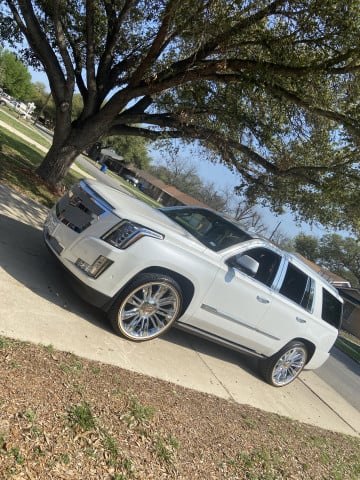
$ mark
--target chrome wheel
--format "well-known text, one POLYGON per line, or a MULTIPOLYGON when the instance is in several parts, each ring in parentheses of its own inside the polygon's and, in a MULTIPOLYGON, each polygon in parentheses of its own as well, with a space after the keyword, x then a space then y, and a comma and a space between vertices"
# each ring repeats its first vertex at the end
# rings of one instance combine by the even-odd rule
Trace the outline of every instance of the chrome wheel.
POLYGON ((275 365, 273 369, 272 377, 274 385, 282 386, 287 384, 294 380, 299 374, 302 370, 305 364, 306 358, 306 350, 301 347, 294 347, 283 354, 279 359, 275 365))
POLYGON ((115 330, 130 339, 140 341, 154 338, 165 332, 177 318, 180 312, 182 301, 180 289, 176 283, 172 279, 162 276, 155 276, 155 280, 144 282, 142 277, 127 288, 116 310, 116 316, 112 321, 115 330))
POLYGON ((261 366, 262 374, 267 382, 276 387, 279 387, 287 385, 293 381, 300 373, 303 369, 307 361, 308 352, 304 344, 300 342, 294 341, 285 347, 278 353, 266 360, 264 360, 261 366))

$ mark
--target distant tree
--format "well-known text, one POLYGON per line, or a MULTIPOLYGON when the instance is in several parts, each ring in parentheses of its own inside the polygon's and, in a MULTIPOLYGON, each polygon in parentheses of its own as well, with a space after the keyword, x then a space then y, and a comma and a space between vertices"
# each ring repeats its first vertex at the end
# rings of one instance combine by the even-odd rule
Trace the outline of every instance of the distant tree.
POLYGON ((49 92, 46 91, 46 87, 44 83, 40 82, 37 82, 33 83, 33 91, 32 98, 31 100, 35 103, 36 109, 37 112, 42 111, 41 110, 45 104, 48 96, 49 96, 49 92))
POLYGON ((31 75, 29 72, 27 67, 21 61, 17 59, 15 55, 7 50, 3 50, 0 55, 1 55, 0 61, 2 68, 2 85, 4 90, 10 95, 17 99, 26 102, 32 100, 33 92, 33 87, 31 81, 31 75))
POLYGON ((24 38, 29 48, 22 47, 23 58, 41 67, 47 74, 56 110, 53 144, 36 173, 52 184, 60 182, 78 154, 93 143, 106 136, 121 135, 143 136, 152 140, 181 138, 207 149, 208 155, 237 172, 241 194, 253 202, 265 202, 278 212, 286 205, 303 220, 316 220, 328 225, 358 228, 360 196, 359 150, 360 128, 359 94, 360 90, 360 10, 358 0, 260 0, 256 1, 202 0, 75 0, 67 2, 40 0, 0 0, 0 37, 18 46, 24 38), (75 91, 82 95, 84 106, 77 119, 71 118, 75 91))
POLYGON ((298 235, 293 239, 293 245, 295 250, 309 260, 316 263, 318 260, 320 255, 319 248, 319 239, 316 237, 302 233, 298 235))
POLYGON ((140 137, 124 136, 113 136, 107 137, 104 141, 104 146, 108 146, 113 148, 117 153, 123 157, 125 163, 133 164, 135 166, 140 169, 146 169, 150 166, 151 158, 148 152, 148 145, 149 141, 144 138, 140 137))
POLYGON ((322 236, 319 243, 319 254, 323 265, 331 271, 350 281, 353 286, 360 287, 360 242, 354 238, 350 237, 345 238, 337 234, 327 234, 329 235, 322 236))
POLYGON ((359 241, 352 237, 343 237, 337 234, 328 234, 319 238, 302 233, 292 239, 289 249, 295 250, 306 258, 349 281, 354 287, 360 287, 360 246, 359 241))
POLYGON ((3 89, 4 77, 4 67, 2 59, 3 50, 1 46, 0 47, 0 86, 1 90, 3 89))
POLYGON ((162 162, 151 166, 150 171, 167 184, 175 187, 179 190, 202 202, 211 208, 220 211, 227 211, 227 199, 219 190, 216 184, 210 181, 208 182, 204 181, 199 175, 197 167, 193 161, 178 156, 176 148, 165 155, 162 162))

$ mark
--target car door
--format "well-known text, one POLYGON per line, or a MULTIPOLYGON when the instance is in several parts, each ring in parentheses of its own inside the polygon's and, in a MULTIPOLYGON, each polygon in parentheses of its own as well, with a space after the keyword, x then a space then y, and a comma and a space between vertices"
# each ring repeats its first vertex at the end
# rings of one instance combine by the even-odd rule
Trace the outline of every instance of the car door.
POLYGON ((285 263, 284 268, 277 287, 272 295, 271 306, 262 317, 258 325, 260 330, 269 334, 264 337, 263 352, 266 355, 271 355, 279 350, 290 341, 297 338, 307 338, 307 330, 312 326, 312 313, 315 291, 315 280, 308 275, 290 261, 285 263))
POLYGON ((198 309, 194 314, 190 322, 192 326, 219 339, 225 340, 229 343, 239 345, 256 352, 261 351, 265 333, 259 330, 258 326, 270 305, 272 298, 272 291, 271 286, 275 279, 282 260, 281 256, 269 249, 262 247, 257 247, 241 251, 240 257, 247 256, 259 263, 259 267, 255 275, 237 266, 234 261, 235 255, 225 257, 214 281, 205 295, 198 309))

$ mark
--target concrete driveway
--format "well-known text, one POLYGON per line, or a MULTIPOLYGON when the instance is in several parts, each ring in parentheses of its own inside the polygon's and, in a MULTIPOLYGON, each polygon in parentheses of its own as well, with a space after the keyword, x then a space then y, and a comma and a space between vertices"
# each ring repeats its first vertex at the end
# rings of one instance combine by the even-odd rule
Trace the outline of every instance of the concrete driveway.
POLYGON ((41 224, 48 210, 0 183, 0 335, 52 346, 60 350, 68 351, 87 358, 111 364, 215 395, 327 429, 354 435, 360 435, 360 412, 350 405, 336 392, 312 372, 303 372, 300 378, 288 387, 277 389, 264 383, 258 376, 255 361, 174 329, 162 338, 139 344, 130 342, 115 335, 109 327, 104 314, 80 300, 70 289, 61 270, 47 251, 42 240, 41 224))

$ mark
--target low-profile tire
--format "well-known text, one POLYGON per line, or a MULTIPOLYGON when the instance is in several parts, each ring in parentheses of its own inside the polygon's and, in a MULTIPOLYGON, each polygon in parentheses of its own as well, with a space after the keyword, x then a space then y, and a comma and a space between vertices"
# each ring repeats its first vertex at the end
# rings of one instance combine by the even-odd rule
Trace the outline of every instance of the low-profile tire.
POLYGON ((308 353, 306 346, 302 342, 296 341, 292 341, 277 353, 270 357, 261 361, 260 366, 260 371, 266 382, 276 387, 281 387, 287 385, 297 378, 300 373, 303 369, 307 361, 308 353))
POLYGON ((108 316, 115 332, 119 335, 135 341, 145 341, 158 337, 168 330, 180 315, 182 304, 182 296, 181 289, 177 282, 167 275, 152 273, 145 273, 139 275, 127 285, 109 311, 108 316))

